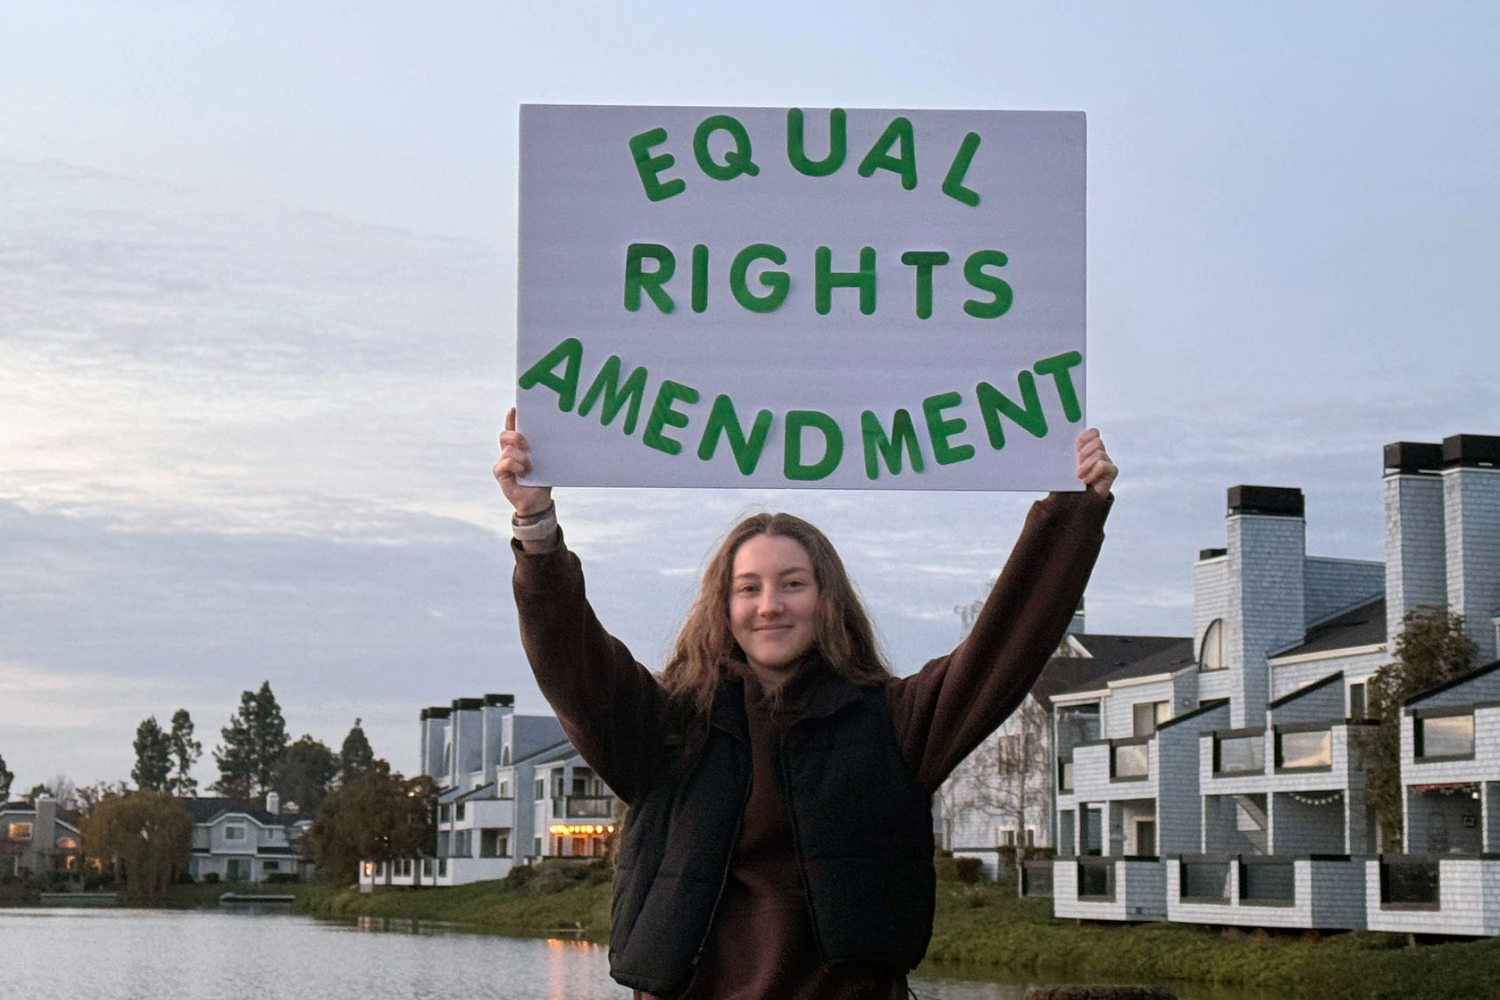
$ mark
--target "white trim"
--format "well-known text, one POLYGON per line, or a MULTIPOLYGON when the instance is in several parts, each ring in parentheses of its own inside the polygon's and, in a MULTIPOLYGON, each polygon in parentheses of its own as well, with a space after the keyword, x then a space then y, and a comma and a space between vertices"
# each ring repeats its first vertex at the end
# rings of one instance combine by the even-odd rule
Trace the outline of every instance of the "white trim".
POLYGON ((1197 671, 1197 663, 1192 663, 1176 670, 1139 677, 1126 678, 1115 681, 1108 681, 1107 684, 1110 690, 1172 680, 1176 675, 1187 672, 1188 670, 1197 671))
POLYGON ((1268 665, 1272 667, 1288 666, 1297 664, 1342 658, 1386 651, 1386 643, 1377 643, 1363 646, 1347 647, 1331 650, 1288 656, 1280 656, 1268 658, 1268 665))
POLYGON ((1088 691, 1070 692, 1052 696, 1050 700, 1054 706, 1061 704, 1079 704, 1108 697, 1107 687, 1088 691))

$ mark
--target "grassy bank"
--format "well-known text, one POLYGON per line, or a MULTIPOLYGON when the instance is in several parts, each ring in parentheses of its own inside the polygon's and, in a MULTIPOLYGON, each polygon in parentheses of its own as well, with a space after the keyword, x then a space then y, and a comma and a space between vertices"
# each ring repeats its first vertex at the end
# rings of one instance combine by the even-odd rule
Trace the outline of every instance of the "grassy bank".
MULTIPOLYGON (((316 887, 298 884, 256 886, 239 883, 201 883, 170 884, 163 899, 143 900, 132 897, 124 888, 106 886, 96 891, 116 893, 119 906, 176 909, 186 909, 218 906, 220 894, 230 890, 243 894, 266 894, 302 896, 313 891, 316 887)), ((27 906, 40 905, 40 893, 66 892, 66 888, 34 881, 16 881, 8 883, 0 883, 0 906, 27 906)))
POLYGON ((1272 935, 1261 932, 1221 931, 1190 925, 1160 923, 1125 927, 1052 920, 1049 900, 1018 900, 1009 886, 985 885, 969 887, 940 886, 936 928, 929 959, 987 967, 1048 981, 1082 979, 1139 982, 1181 981, 1219 984, 1260 991, 1291 1000, 1467 1000, 1494 995, 1500 976, 1500 939, 1409 948, 1404 935, 1357 933, 1333 935, 1272 935))
MULTIPOLYGON (((1084 925, 1051 919, 1049 900, 1018 900, 1009 886, 989 884, 970 887, 940 884, 936 926, 929 959, 1045 981, 1186 982, 1211 983, 1266 993, 1289 1000, 1466 1000, 1493 995, 1500 978, 1500 940, 1431 945, 1408 950, 1404 936, 1369 933, 1301 936, 1215 930, 1187 925, 1153 924, 1136 926, 1084 925)), ((301 909, 319 916, 366 916, 460 922, 512 934, 541 934, 555 928, 581 926, 589 939, 601 940, 608 931, 609 887, 602 872, 549 871, 545 865, 530 882, 484 882, 461 887, 417 890, 388 889, 362 895, 356 888, 310 887, 297 904, 301 909)))
POLYGON ((357 887, 312 886, 296 903, 298 909, 320 917, 345 917, 366 916, 465 923, 508 934, 535 935, 558 929, 581 929, 584 936, 595 941, 606 938, 609 930, 610 892, 607 869, 544 864, 524 871, 535 876, 473 883, 463 886, 414 889, 393 887, 362 894, 357 887))

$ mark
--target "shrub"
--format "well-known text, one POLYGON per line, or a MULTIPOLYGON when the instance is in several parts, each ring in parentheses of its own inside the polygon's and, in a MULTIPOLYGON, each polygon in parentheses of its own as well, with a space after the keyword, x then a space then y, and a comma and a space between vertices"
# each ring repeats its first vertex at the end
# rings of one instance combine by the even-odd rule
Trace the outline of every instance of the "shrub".
POLYGON ((982 878, 982 864, 978 858, 945 856, 940 854, 934 860, 938 880, 971 884, 977 883, 982 878))
POLYGON ((277 872, 266 875, 263 881, 268 884, 278 885, 297 884, 300 880, 297 874, 293 872, 277 872))
POLYGON ((212 885, 220 884, 221 879, 219 873, 215 872, 208 872, 202 876, 201 883, 212 885))

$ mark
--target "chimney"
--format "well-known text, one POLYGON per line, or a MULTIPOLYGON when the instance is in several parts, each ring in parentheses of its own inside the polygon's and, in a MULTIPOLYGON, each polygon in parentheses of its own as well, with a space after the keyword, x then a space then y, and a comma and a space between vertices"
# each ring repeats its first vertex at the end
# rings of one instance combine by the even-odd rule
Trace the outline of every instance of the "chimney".
POLYGON ((503 738, 503 730, 502 719, 513 712, 514 696, 507 694, 486 694, 483 698, 482 718, 481 765, 483 772, 482 783, 487 784, 495 781, 497 763, 500 755, 503 738))
POLYGON ((267 793, 265 799, 265 810, 273 816, 280 815, 280 797, 278 792, 272 790, 267 793))
POLYGON ((452 701, 452 742, 453 754, 451 779, 455 786, 462 784, 466 775, 482 767, 482 716, 483 700, 479 698, 459 698, 452 701))
POLYGON ((1497 659, 1494 619, 1500 611, 1500 437, 1461 434, 1445 438, 1442 447, 1442 483, 1447 600, 1450 610, 1464 617, 1465 632, 1478 648, 1476 664, 1484 664, 1497 659))
POLYGON ((1224 651, 1231 678, 1231 725, 1237 728, 1263 724, 1269 694, 1268 653, 1300 641, 1305 636, 1305 533, 1304 498, 1301 489, 1242 485, 1227 490, 1227 574, 1228 592, 1224 651))
POLYGON ((1420 605, 1442 606, 1447 603, 1443 482, 1439 475, 1442 465, 1442 445, 1432 443, 1396 442, 1384 446, 1383 504, 1384 514, 1387 629, 1387 651, 1394 651, 1405 614, 1420 605))
POLYGON ((444 750, 451 709, 443 706, 423 708, 420 714, 421 740, 419 751, 420 773, 433 779, 440 787, 446 784, 447 769, 444 762, 444 750))

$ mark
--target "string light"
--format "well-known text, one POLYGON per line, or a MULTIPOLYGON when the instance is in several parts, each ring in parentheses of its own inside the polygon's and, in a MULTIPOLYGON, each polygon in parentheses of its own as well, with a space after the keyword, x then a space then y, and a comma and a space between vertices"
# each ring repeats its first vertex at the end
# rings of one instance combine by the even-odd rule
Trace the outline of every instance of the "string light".
POLYGON ((1287 793, 1293 800, 1305 805, 1320 806, 1331 804, 1342 799, 1343 795, 1342 791, 1334 791, 1324 796, 1317 796, 1305 795, 1293 792, 1287 793))
POLYGON ((614 825, 568 825, 556 824, 549 827, 549 833, 554 835, 571 836, 594 834, 612 834, 615 830, 614 825))

